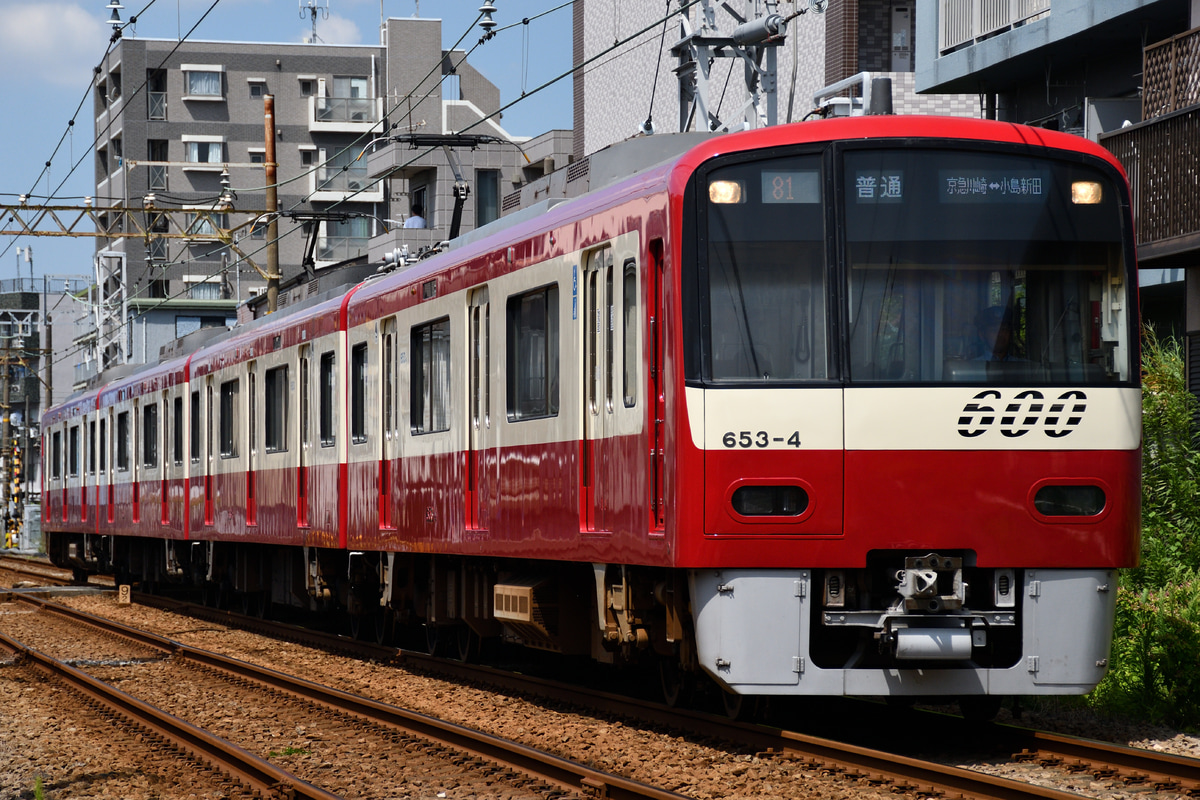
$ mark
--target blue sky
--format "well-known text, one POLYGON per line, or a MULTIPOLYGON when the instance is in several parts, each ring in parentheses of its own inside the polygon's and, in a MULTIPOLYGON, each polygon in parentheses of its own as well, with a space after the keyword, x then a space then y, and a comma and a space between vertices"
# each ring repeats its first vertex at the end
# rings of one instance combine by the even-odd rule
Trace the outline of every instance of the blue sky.
MULTIPOLYGON (((0 199, 12 204, 22 192, 41 197, 54 192, 54 205, 78 205, 93 192, 92 143, 94 130, 90 89, 92 69, 104 55, 110 35, 108 0, 64 1, 0 0, 0 74, 7 76, 0 86, 0 97, 5 113, 0 119, 0 151, 8 155, 0 169, 0 199)), ((299 43, 312 34, 309 15, 300 13, 310 0, 216 0, 162 0, 122 0, 121 19, 127 22, 135 15, 138 23, 126 36, 179 39, 204 17, 189 39, 299 43)), ((571 68, 571 9, 569 5, 523 25, 519 23, 562 5, 565 0, 493 0, 499 35, 474 52, 470 62, 500 87, 502 103, 508 103, 571 68)), ((448 47, 469 31, 461 46, 469 50, 483 32, 472 27, 483 0, 317 0, 329 13, 317 18, 317 35, 328 44, 377 44, 380 16, 442 18, 443 46, 448 47)), ((30 275, 30 266, 17 256, 17 247, 33 246, 33 274, 90 274, 93 239, 1 236, 0 241, 0 280, 30 275)), ((502 124, 512 135, 536 135, 548 129, 572 127, 572 93, 570 77, 506 110, 502 124)))

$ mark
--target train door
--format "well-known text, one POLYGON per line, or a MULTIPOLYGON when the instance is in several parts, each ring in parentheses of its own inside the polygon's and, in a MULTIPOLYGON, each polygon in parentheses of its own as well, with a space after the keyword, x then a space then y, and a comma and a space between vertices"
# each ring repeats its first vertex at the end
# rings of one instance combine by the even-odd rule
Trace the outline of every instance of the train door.
POLYGON ((299 438, 296 494, 297 498, 297 527, 305 529, 310 528, 310 499, 309 495, 311 450, 312 446, 311 399, 311 345, 305 344, 299 348, 299 379, 298 383, 299 403, 299 438))
POLYGON ((245 523, 248 527, 257 525, 257 478, 256 469, 258 465, 257 418, 257 362, 253 361, 248 364, 247 379, 247 436, 248 440, 247 453, 245 523))
POLYGON ((474 290, 471 294, 469 312, 469 415, 468 426, 470 441, 467 463, 467 529, 486 530, 489 526, 490 515, 495 506, 495 497, 498 481, 499 457, 497 450, 496 431, 491 414, 491 384, 492 378, 490 300, 489 289, 485 286, 474 290))
POLYGON ((649 359, 646 394, 649 404, 649 420, 651 427, 649 461, 649 486, 650 530, 659 533, 665 531, 664 486, 664 476, 666 461, 664 428, 666 416, 665 402, 663 305, 664 252, 663 241, 659 239, 651 242, 649 249, 648 276, 645 284, 648 288, 645 304, 648 321, 649 359))
POLYGON ((394 491, 396 466, 393 462, 399 455, 399 444, 400 440, 396 396, 397 357, 396 352, 396 321, 394 317, 384 321, 383 326, 381 354, 382 367, 381 416, 383 431, 378 475, 379 489, 379 528, 387 530, 395 530, 394 510, 397 500, 394 491))
POLYGON ((639 367, 638 276, 636 259, 619 257, 614 261, 614 247, 605 247, 589 253, 585 261, 584 286, 584 408, 583 475, 584 517, 581 521, 583 530, 605 532, 638 526, 629 512, 643 504, 642 496, 629 479, 644 461, 637 451, 637 435, 642 428, 637 387, 639 367))

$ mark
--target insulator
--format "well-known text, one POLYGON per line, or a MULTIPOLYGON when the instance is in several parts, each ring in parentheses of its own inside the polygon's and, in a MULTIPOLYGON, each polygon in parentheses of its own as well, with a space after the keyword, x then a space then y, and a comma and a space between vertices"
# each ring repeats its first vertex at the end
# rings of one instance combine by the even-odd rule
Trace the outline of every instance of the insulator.
POLYGON ((735 43, 742 45, 750 45, 781 35, 786 27, 786 22, 780 14, 770 14, 764 17, 749 21, 735 28, 731 36, 735 43))

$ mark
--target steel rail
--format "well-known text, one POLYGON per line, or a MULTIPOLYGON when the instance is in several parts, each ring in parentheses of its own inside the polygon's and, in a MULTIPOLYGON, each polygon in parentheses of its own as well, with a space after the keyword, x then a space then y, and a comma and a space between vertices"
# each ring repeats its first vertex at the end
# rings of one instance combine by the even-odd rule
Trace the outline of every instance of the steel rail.
POLYGON ((686 800, 682 795, 608 773, 496 736, 326 686, 187 645, 150 633, 35 598, 20 597, 24 601, 100 629, 124 635, 137 642, 170 653, 176 660, 187 660, 216 671, 227 673, 268 688, 287 693, 323 708, 369 721, 383 727, 445 745, 465 754, 517 770, 534 779, 569 792, 620 800, 686 800))
POLYGON ((18 656, 53 678, 63 681, 75 690, 105 706, 114 714, 132 720, 138 725, 168 742, 179 746, 199 761, 213 765, 263 797, 304 798, 311 800, 338 800, 336 796, 310 784, 230 742, 135 698, 79 670, 29 647, 0 632, 0 644, 17 652, 18 656))
MULTIPOLYGON (((674 729, 684 728, 702 736, 744 743, 764 753, 819 761, 838 770, 858 771, 881 776, 900 787, 916 782, 943 791, 950 790, 981 798, 1070 798, 1076 795, 959 768, 947 767, 885 751, 851 745, 834 740, 731 721, 724 717, 672 708, 624 696, 584 689, 538 678, 355 641, 343 636, 310 632, 304 638, 335 650, 354 651, 379 660, 391 658, 404 667, 467 681, 482 682, 504 690, 589 706, 603 713, 631 716, 674 729)), ((976 725, 962 728, 956 735, 988 740, 1012 753, 1015 760, 1040 760, 1047 765, 1073 771, 1093 771, 1099 776, 1200 796, 1200 759, 1151 751, 1015 727, 976 725)), ((242 616, 217 611, 228 625, 243 625, 242 616)), ((288 630, 282 623, 266 623, 248 618, 250 626, 288 630)), ((170 604, 139 595, 138 599, 166 608, 170 604)), ((208 616, 214 610, 197 607, 208 616)), ((293 631, 282 635, 298 638, 293 631)))

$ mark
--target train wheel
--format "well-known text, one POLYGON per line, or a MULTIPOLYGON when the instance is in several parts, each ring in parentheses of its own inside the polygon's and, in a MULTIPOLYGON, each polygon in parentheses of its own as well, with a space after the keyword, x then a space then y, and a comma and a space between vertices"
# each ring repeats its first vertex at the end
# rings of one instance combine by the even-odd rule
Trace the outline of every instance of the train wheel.
POLYGON ((349 613, 349 629, 351 638, 358 640, 362 638, 364 631, 370 623, 366 614, 358 613, 349 613))
POLYGON ((472 663, 478 660, 480 647, 480 636, 466 624, 457 625, 455 640, 457 660, 467 663, 472 663))
POLYGON ((729 719, 737 721, 748 718, 754 706, 754 698, 731 692, 722 689, 720 693, 725 714, 729 719))
POLYGON ((395 631, 395 618, 391 608, 385 608, 380 610, 374 615, 374 628, 375 642, 380 645, 385 645, 393 640, 395 631))
POLYGON ((669 708, 686 707, 691 703, 694 687, 693 676, 681 669, 677 660, 673 658, 659 658, 658 665, 660 683, 664 702, 669 708))
POLYGON ((440 634, 440 626, 426 622, 423 626, 425 635, 425 646, 426 652, 430 655, 437 655, 441 637, 440 634))
POLYGON ((1002 705, 1003 697, 992 695, 973 695, 960 697, 959 702, 960 712, 965 720, 976 722, 989 722, 996 716, 1002 705))

